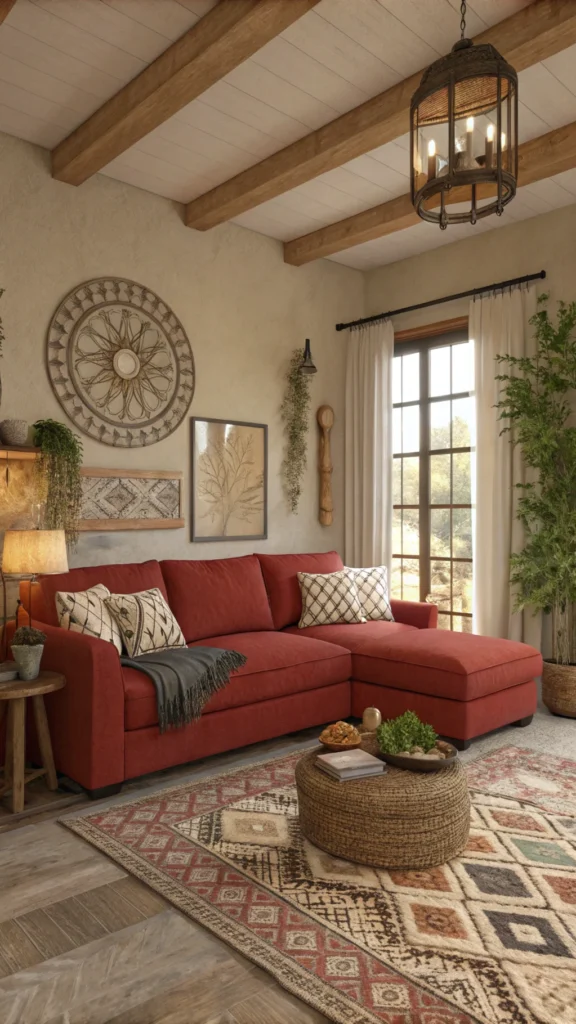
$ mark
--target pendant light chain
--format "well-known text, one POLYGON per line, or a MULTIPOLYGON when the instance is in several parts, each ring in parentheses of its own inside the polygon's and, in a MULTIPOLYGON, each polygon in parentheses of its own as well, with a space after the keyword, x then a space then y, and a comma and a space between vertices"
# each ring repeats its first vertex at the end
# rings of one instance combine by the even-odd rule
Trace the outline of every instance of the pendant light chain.
POLYGON ((460 9, 461 11, 461 20, 460 24, 461 34, 461 39, 465 39, 466 21, 466 11, 467 5, 466 0, 462 0, 460 9))

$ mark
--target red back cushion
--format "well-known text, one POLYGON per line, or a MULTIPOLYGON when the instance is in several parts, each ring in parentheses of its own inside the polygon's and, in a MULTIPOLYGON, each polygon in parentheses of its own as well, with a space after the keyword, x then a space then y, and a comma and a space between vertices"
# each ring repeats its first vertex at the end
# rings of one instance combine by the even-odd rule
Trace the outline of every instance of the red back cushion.
POLYGON ((187 642, 234 633, 273 630, 272 617, 258 559, 253 555, 223 559, 205 560, 168 560, 161 563, 170 606, 179 623, 187 642))
POLYGON ((257 554, 267 590, 275 629, 280 629, 298 622, 302 607, 301 594, 297 576, 297 572, 328 573, 345 568, 340 555, 335 551, 320 553, 276 555, 257 554))
POLYGON ((80 592, 98 584, 104 584, 113 594, 134 593, 157 587, 167 599, 166 589, 159 563, 155 559, 143 563, 115 564, 75 568, 66 573, 43 576, 40 580, 40 585, 42 604, 33 599, 33 612, 35 616, 42 612, 42 621, 58 626, 58 619, 54 595, 59 591, 80 592))

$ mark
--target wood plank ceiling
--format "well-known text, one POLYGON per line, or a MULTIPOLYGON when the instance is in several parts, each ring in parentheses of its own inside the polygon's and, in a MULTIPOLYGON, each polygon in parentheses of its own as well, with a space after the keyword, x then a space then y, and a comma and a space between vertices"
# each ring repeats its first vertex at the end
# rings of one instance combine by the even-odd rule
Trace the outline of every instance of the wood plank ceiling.
MULTIPOLYGON (((322 0, 209 88, 102 168, 102 173, 182 203, 190 201, 417 72, 450 48, 458 34, 459 0, 322 0)), ((53 150, 99 108, 155 60, 215 6, 214 0, 16 0, 13 6, 2 0, 6 15, 0 27, 0 130, 53 150)), ((408 136, 404 135, 236 216, 235 223, 286 242, 406 194, 408 190, 408 136)), ((522 186, 502 217, 441 231, 424 222, 330 255, 331 259, 364 270, 576 201, 576 168, 522 186)), ((520 139, 523 143, 576 120, 576 44, 520 72, 520 139)), ((527 7, 530 0, 471 0, 468 6, 468 35, 476 35, 527 7)))

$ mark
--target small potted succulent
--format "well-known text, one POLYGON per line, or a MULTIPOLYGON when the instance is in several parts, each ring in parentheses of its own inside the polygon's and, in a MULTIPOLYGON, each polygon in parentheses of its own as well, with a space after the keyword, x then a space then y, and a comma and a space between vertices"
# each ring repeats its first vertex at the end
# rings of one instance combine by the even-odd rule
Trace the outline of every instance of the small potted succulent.
POLYGON ((22 626, 17 628, 13 636, 11 648, 18 670, 19 679, 30 681, 38 677, 42 655, 47 634, 30 626, 22 626))

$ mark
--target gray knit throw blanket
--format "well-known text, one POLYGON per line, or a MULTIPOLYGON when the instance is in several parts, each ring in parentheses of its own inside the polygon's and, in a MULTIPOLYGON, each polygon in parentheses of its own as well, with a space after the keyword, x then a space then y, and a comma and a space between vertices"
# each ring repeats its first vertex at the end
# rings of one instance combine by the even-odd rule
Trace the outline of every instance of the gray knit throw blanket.
POLYGON ((203 708, 213 695, 228 684, 230 675, 246 664, 246 657, 236 651, 200 646, 189 648, 176 648, 144 654, 134 657, 121 656, 120 660, 122 664, 147 674, 155 685, 160 733, 164 732, 170 727, 180 727, 200 718, 203 708))

